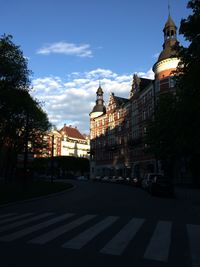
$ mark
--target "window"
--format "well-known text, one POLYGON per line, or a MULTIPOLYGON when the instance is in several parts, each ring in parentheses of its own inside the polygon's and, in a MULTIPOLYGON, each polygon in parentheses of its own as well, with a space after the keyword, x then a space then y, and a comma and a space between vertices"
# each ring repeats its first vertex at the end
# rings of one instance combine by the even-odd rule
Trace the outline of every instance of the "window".
POLYGON ((156 81, 155 84, 155 92, 159 92, 160 90, 160 81, 156 81))
POLYGON ((174 77, 169 77, 170 81, 169 80, 170 85, 170 89, 171 88, 175 87, 175 82, 174 77))
POLYGON ((143 120, 147 119, 146 118, 146 111, 143 111, 143 120))

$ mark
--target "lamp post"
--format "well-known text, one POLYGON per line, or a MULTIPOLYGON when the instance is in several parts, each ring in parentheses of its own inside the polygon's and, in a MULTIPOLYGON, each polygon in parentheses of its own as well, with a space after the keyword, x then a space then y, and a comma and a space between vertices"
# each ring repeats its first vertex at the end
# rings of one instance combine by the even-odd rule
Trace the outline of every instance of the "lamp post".
POLYGON ((51 154, 51 183, 53 183, 53 178, 54 174, 53 176, 54 172, 54 135, 53 133, 51 137, 52 139, 51 154))
POLYGON ((28 157, 28 146, 29 130, 29 113, 27 110, 26 119, 25 131, 24 142, 24 151, 23 168, 23 185, 24 189, 26 189, 27 183, 27 173, 28 157))

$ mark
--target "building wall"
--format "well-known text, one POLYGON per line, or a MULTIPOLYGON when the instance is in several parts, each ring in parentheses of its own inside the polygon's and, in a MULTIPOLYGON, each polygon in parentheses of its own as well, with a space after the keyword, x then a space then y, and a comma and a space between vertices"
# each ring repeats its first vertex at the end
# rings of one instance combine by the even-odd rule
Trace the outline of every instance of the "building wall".
POLYGON ((147 131, 147 127, 149 122, 152 118, 154 111, 155 100, 155 96, 154 83, 151 83, 151 85, 147 87, 142 91, 135 94, 130 100, 132 109, 131 110, 131 140, 130 144, 131 150, 131 176, 143 176, 145 172, 149 169, 155 169, 155 161, 152 155, 146 152, 147 148, 147 144, 145 142, 145 138, 147 131))
POLYGON ((77 140, 68 140, 70 139, 61 141, 61 155, 64 156, 68 156, 83 157, 88 158, 89 156, 88 152, 90 151, 90 145, 86 142, 82 143, 78 143, 81 141, 77 140))
POLYGON ((148 79, 140 78, 134 73, 132 87, 130 91, 130 98, 125 101, 120 101, 120 98, 111 94, 105 114, 90 113, 91 147, 91 155, 92 177, 96 175, 114 175, 116 174, 126 176, 142 176, 147 172, 158 171, 159 164, 149 152, 145 140, 148 123, 154 118, 155 105, 160 95, 169 92, 175 93, 176 90, 173 77, 179 61, 173 48, 177 44, 176 33, 176 27, 170 15, 164 28, 164 39, 163 50, 158 57, 158 61, 154 64, 153 69, 156 78, 152 81, 148 79))
POLYGON ((115 100, 115 96, 111 94, 107 108, 106 114, 100 116, 96 118, 91 117, 90 122, 91 144, 91 176, 119 175, 123 175, 124 169, 129 167, 130 163, 130 156, 128 144, 130 133, 130 103, 119 105, 115 100), (124 130, 127 133, 124 136, 124 130))
POLYGON ((39 152, 35 154, 35 157, 52 157, 52 153, 54 157, 57 156, 69 156, 82 157, 89 158, 90 146, 90 142, 89 138, 83 139, 76 139, 70 138, 66 136, 58 131, 53 131, 42 137, 43 139, 44 144, 47 143, 47 147, 43 148, 36 152, 39 152))

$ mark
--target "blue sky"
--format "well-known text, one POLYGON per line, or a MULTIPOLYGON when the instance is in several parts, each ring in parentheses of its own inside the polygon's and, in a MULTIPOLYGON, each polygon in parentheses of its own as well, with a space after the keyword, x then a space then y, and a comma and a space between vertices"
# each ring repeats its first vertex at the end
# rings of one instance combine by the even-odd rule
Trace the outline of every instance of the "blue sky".
MULTIPOLYGON (((132 74, 137 72, 140 76, 153 78, 151 68, 162 49, 163 39, 163 28, 168 16, 168 0, 162 0, 77 0, 0 0, 1 13, 0 18, 0 35, 4 33, 13 35, 13 41, 20 46, 29 63, 29 67, 33 72, 32 82, 33 86, 32 94, 43 103, 43 107, 47 111, 50 121, 59 128, 65 123, 76 126, 83 132, 89 133, 89 114, 95 102, 95 93, 100 79, 104 92, 104 98, 107 103, 110 92, 129 98, 132 74)), ((171 15, 178 28, 182 18, 186 18, 190 11, 186 8, 188 0, 170 0, 171 15)), ((177 36, 180 42, 185 44, 183 37, 177 36)))

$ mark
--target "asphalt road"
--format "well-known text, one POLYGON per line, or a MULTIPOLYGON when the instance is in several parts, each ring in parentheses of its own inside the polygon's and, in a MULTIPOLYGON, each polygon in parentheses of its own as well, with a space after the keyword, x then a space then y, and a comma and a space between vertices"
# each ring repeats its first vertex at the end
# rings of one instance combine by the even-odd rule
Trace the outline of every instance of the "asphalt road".
POLYGON ((153 197, 141 189, 119 184, 112 184, 88 181, 73 181, 75 188, 65 193, 50 197, 18 204, 14 204, 0 208, 0 267, 13 266, 17 267, 64 266, 74 267, 81 266, 104 267, 111 266, 164 267, 200 267, 200 214, 200 210, 183 200, 166 198, 153 197))

